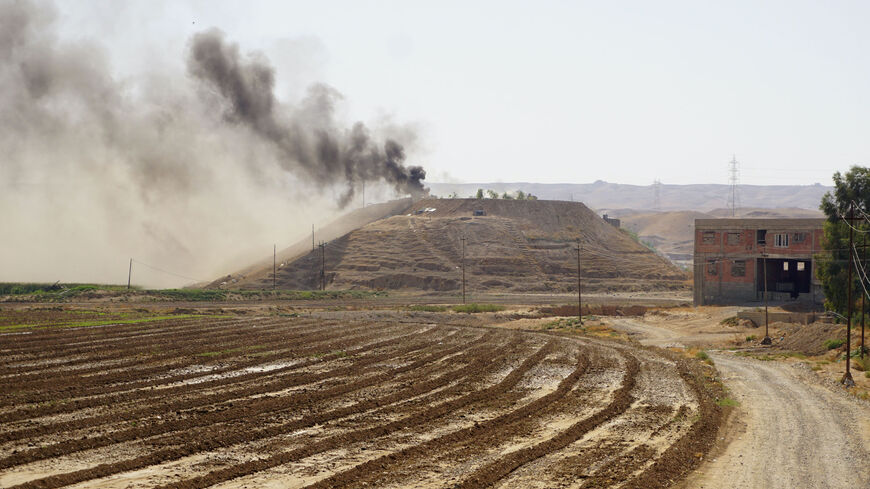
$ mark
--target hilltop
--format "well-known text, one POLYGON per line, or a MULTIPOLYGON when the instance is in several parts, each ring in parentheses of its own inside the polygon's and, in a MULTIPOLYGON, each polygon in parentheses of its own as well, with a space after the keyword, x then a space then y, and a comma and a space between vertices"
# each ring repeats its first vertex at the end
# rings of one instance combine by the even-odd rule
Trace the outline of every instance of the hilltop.
MULTIPOLYGON (((465 241, 467 285, 475 290, 522 292, 565 292, 577 289, 576 248, 579 239, 585 290, 645 290, 683 287, 687 276, 666 259, 653 253, 626 233, 606 223, 582 203, 558 201, 537 201, 454 199, 430 199, 416 201, 399 214, 370 222, 329 242, 323 251, 310 251, 295 259, 283 262, 277 273, 278 288, 319 289, 321 260, 325 262, 326 289, 395 289, 441 291, 457 291, 461 286, 462 237, 465 241)), ((233 275, 233 288, 271 288, 271 265, 267 266, 233 275)))
MULTIPOLYGON (((594 209, 641 209, 665 211, 687 210, 702 211, 727 207, 731 190, 728 184, 696 184, 680 185, 663 183, 658 186, 659 200, 656 208, 656 185, 632 185, 597 181, 589 184, 572 184, 564 183, 548 184, 517 182, 513 183, 492 182, 488 183, 429 183, 433 195, 447 196, 454 192, 460 197, 470 197, 480 188, 493 190, 499 193, 521 190, 535 195, 540 199, 582 202, 594 209)), ((819 184, 807 185, 738 185, 738 207, 775 208, 790 207, 817 210, 824 194, 834 188, 819 184)))

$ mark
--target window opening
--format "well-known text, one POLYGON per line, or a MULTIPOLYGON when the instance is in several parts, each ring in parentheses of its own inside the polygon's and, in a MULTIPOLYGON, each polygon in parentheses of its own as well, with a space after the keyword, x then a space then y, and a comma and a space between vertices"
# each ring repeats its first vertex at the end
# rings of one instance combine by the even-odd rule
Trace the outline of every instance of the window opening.
POLYGON ((715 260, 708 260, 707 263, 707 273, 710 275, 716 275, 718 274, 717 265, 717 261, 715 260))
POLYGON ((789 235, 787 234, 776 234, 775 237, 774 246, 777 247, 788 247, 789 245, 789 235))
POLYGON ((766 235, 767 231, 765 230, 757 230, 756 234, 757 242, 758 245, 765 245, 766 243, 766 235))
POLYGON ((743 260, 733 261, 731 268, 731 276, 745 276, 745 261, 743 260))
POLYGON ((704 231, 702 237, 702 243, 705 244, 715 244, 715 240, 716 234, 714 231, 704 231))

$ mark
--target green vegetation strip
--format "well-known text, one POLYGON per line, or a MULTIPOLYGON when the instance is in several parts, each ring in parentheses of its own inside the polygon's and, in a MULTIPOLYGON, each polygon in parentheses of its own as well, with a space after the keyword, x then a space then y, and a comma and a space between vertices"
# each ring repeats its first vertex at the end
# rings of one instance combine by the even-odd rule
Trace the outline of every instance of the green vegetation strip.
POLYGON ((190 288, 176 289, 161 289, 149 290, 136 287, 128 289, 124 285, 90 284, 0 283, 0 295, 21 296, 22 300, 49 301, 60 301, 74 297, 88 297, 98 296, 125 297, 129 296, 154 298, 162 300, 185 301, 220 301, 238 299, 258 300, 263 299, 292 300, 360 299, 388 296, 386 291, 349 290, 243 290, 190 288))
POLYGON ((494 312, 501 311, 506 308, 503 306, 492 304, 486 304, 470 303, 472 304, 458 305, 453 307, 454 312, 467 313, 471 313, 494 312))
POLYGON ((120 325, 151 322, 175 319, 184 319, 208 317, 213 319, 218 318, 226 318, 232 316, 199 315, 193 314, 178 314, 174 315, 157 316, 127 319, 81 321, 69 323, 28 324, 23 324, 0 326, 0 332, 4 332, 15 331, 23 329, 71 328, 78 327, 90 327, 114 325, 120 325))

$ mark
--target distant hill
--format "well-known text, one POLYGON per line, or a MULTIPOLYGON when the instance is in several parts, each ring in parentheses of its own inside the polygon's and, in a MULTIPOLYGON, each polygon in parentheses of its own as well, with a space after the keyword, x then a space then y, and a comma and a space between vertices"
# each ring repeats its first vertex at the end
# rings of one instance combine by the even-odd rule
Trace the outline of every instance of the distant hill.
MULTIPOLYGON (((455 192, 461 197, 472 197, 478 188, 495 190, 499 193, 521 190, 533 194, 541 199, 582 202, 593 209, 639 209, 654 210, 655 190, 653 185, 642 186, 620 184, 598 181, 590 184, 485 183, 454 184, 450 183, 429 183, 432 194, 443 197, 455 192)), ((823 194, 834 188, 817 184, 813 185, 776 185, 770 186, 738 185, 738 202, 740 207, 763 208, 796 208, 818 210, 823 194)), ((726 208, 731 189, 727 184, 706 184, 680 185, 662 184, 659 188, 660 204, 657 211, 688 210, 706 212, 713 209, 726 208)))
MULTIPOLYGON (((653 253, 623 232, 606 223, 580 202, 453 199, 423 199, 409 206, 401 214, 368 223, 330 242, 322 259, 320 250, 310 251, 281 265, 276 275, 279 288, 310 289, 319 288, 321 260, 325 259, 327 289, 395 289, 441 291, 458 291, 461 286, 462 238, 466 239, 465 245, 467 282, 475 290, 522 292, 564 292, 576 290, 576 243, 580 240, 585 290, 641 290, 685 288, 687 276, 666 259, 653 253)), ((228 278, 234 288, 267 288, 271 286, 271 262, 228 278)))
MULTIPOLYGON (((694 211, 651 212, 626 209, 608 210, 609 215, 620 218, 623 227, 637 233, 642 240, 651 243, 661 252, 675 263, 684 266, 690 265, 693 260, 694 234, 694 219, 732 217, 731 209, 715 209, 706 213, 694 211)), ((735 217, 752 218, 821 218, 824 214, 818 210, 791 208, 764 209, 760 208, 740 208, 736 210, 735 217)))

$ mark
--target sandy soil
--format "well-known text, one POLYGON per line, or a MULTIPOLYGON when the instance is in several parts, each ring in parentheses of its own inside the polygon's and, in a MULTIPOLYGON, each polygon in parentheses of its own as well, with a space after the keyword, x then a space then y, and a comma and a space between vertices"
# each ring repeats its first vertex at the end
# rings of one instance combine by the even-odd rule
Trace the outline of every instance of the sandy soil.
POLYGON ((101 311, 72 311, 56 307, 8 312, 5 323, 41 325, 0 335, 0 381, 11 388, 0 391, 0 486, 17 488, 78 487, 138 488, 349 487, 662 487, 686 475, 713 445, 722 415, 703 380, 714 371, 678 355, 633 344, 553 332, 545 333, 494 328, 495 316, 385 311, 316 311, 304 314, 181 316, 147 322, 101 311), (111 317, 97 327, 72 325, 68 317, 95 319, 111 317))
MULTIPOLYGON (((680 486, 687 488, 847 488, 866 487, 870 476, 870 409, 867 404, 847 394, 844 389, 826 383, 803 362, 764 361, 724 352, 711 353, 731 397, 740 403, 721 437, 719 451, 680 486)), ((729 338, 744 331, 719 325, 721 318, 734 314, 727 308, 702 308, 696 312, 675 313, 667 317, 621 318, 611 321, 612 328, 626 332, 645 344, 660 346, 694 346, 726 344, 729 338)))
POLYGON ((844 395, 819 385, 798 365, 736 357, 728 354, 713 354, 714 360, 733 396, 741 403, 738 413, 739 423, 731 435, 734 439, 724 453, 712 460, 687 482, 687 487, 719 489, 786 488, 864 488, 870 480, 870 426, 867 422, 870 411, 844 395))

